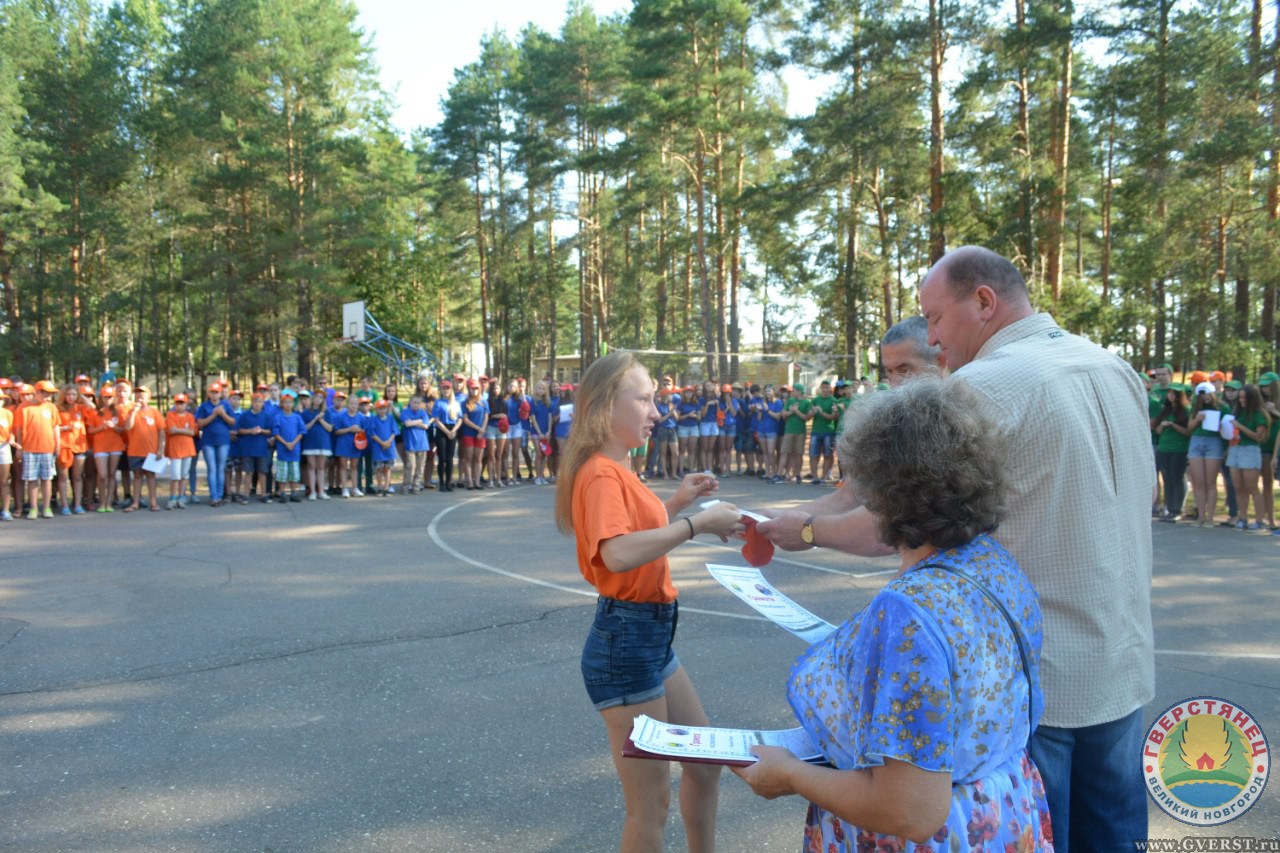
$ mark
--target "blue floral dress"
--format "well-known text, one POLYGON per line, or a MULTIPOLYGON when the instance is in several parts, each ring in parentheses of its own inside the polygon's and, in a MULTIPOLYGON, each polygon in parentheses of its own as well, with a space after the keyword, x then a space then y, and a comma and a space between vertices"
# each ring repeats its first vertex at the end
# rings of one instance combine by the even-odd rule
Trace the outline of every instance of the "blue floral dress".
POLYGON ((805 830, 804 853, 887 853, 912 850, 961 851, 1052 851, 1052 836, 1041 776, 1026 752, 1031 715, 1038 721, 1044 709, 1038 674, 1041 639, 1041 614, 1037 594, 1010 554, 990 536, 982 535, 965 545, 932 555, 893 580, 858 614, 809 649, 793 665, 787 694, 798 720, 836 769, 855 769, 883 765, 885 757, 907 762, 925 770, 952 773, 952 801, 947 823, 924 845, 853 826, 811 803, 805 830), (1028 642, 1031 688, 1024 674, 1017 643, 1006 619, 973 583, 945 569, 953 566, 978 580, 1006 605, 1028 642))

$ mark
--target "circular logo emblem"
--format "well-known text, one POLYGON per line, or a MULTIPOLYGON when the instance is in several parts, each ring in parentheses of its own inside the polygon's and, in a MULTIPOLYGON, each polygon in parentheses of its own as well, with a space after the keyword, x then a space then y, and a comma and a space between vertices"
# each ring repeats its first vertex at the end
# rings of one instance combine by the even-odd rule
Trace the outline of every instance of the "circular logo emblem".
POLYGON ((1171 706, 1151 725, 1144 740, 1142 757, 1144 776, 1149 795, 1163 811, 1181 822, 1201 826, 1213 826, 1231 821, 1248 811, 1261 797, 1269 776, 1269 750, 1266 736, 1252 715, 1235 703, 1217 697, 1194 697, 1171 706))

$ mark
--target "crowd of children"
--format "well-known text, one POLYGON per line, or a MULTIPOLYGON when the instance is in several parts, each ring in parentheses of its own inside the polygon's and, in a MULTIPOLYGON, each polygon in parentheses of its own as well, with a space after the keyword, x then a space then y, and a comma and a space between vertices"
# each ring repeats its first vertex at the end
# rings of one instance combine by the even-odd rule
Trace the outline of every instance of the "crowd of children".
MULTIPOLYGON (((61 387, 45 379, 31 385, 18 378, 0 378, 0 520, 97 513, 175 510, 198 502, 197 460, 203 461, 209 503, 294 502, 397 494, 392 468, 401 465, 400 494, 502 488, 526 482, 541 486, 555 481, 559 448, 573 425, 573 385, 545 379, 532 383, 458 375, 435 382, 423 376, 403 403, 396 383, 377 391, 368 377, 350 395, 319 378, 314 389, 297 376, 283 384, 260 384, 249 395, 221 381, 209 382, 201 400, 193 390, 175 394, 166 412, 153 405, 149 388, 119 379, 96 386, 82 374, 61 387), (160 496, 159 480, 167 480, 167 497, 160 496)), ((802 481, 805 450, 810 460, 808 481, 820 484, 832 481, 835 437, 855 384, 822 382, 812 398, 803 387, 707 383, 679 387, 666 375, 657 390, 658 423, 650 443, 633 454, 633 469, 641 478, 677 478, 692 470, 753 476, 773 482, 802 481)))

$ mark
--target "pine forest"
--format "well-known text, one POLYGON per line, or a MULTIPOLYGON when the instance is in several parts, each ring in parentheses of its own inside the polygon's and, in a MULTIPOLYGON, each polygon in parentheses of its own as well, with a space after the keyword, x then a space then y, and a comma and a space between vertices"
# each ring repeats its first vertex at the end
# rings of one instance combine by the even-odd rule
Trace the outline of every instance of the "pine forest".
POLYGON ((287 374, 351 376, 370 368, 357 349, 339 344, 342 303, 362 299, 387 331, 436 353, 451 367, 465 351, 481 352, 477 373, 527 376, 547 356, 586 364, 610 347, 685 353, 705 374, 737 377, 740 353, 828 350, 850 360, 841 373, 861 373, 886 326, 917 312, 916 287, 924 270, 951 247, 978 243, 1006 255, 1026 274, 1036 307, 1143 368, 1168 360, 1179 370, 1224 368, 1249 377, 1277 367, 1280 270, 1280 0, 1124 0, 1087 8, 1060 0, 638 0, 625 15, 599 16, 586 1, 571 4, 559 31, 490 32, 453 76, 438 125, 400 133, 352 3, 333 0, 0 0, 0 372, 65 379, 80 371, 156 377, 162 390, 222 376, 248 383, 287 374), (834 81, 809 115, 789 113, 784 70, 834 81))

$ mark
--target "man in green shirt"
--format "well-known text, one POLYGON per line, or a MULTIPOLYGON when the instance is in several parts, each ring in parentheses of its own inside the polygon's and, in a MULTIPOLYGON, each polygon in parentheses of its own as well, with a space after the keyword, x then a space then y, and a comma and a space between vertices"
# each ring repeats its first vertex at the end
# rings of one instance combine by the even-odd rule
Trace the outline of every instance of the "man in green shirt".
POLYGON ((812 401, 805 396, 805 387, 797 382, 792 388, 790 396, 784 404, 783 413, 785 415, 781 448, 783 476, 788 479, 794 478, 795 482, 801 482, 801 473, 803 462, 806 430, 808 421, 812 418, 812 401))
POLYGON ((824 381, 819 384, 818 394, 813 398, 811 411, 812 427, 809 450, 811 479, 814 484, 821 484, 829 477, 833 463, 836 432, 842 409, 837 399, 832 395, 830 382, 824 381), (822 474, 818 474, 820 455, 822 459, 822 474))

